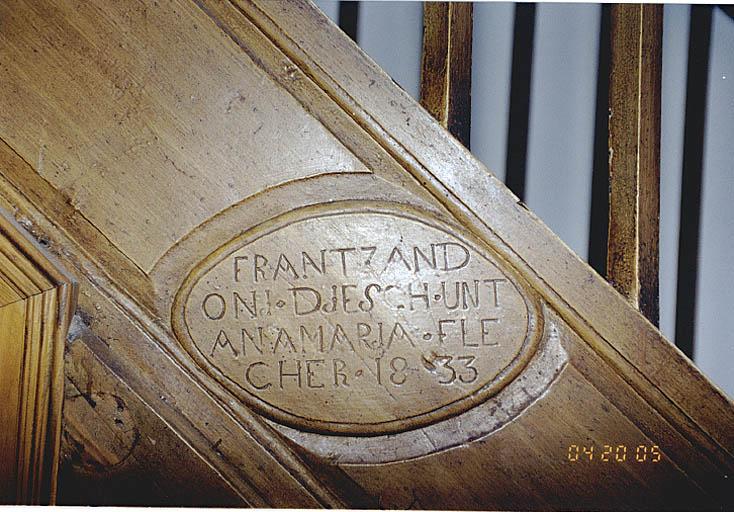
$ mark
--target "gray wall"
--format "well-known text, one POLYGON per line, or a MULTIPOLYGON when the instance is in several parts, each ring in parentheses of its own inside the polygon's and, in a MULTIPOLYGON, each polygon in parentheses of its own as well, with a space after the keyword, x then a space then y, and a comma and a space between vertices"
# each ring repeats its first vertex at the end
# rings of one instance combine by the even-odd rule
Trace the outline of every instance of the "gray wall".
MULTIPOLYGON (((587 257, 593 150, 594 119, 601 7, 597 4, 541 4, 537 7, 528 140, 528 168, 525 203, 581 257, 587 257)), ((734 397, 734 344, 730 328, 734 314, 734 275, 727 259, 734 254, 734 30, 734 20, 716 8, 713 21, 704 161, 696 334, 694 358, 699 367, 730 396, 734 397)), ((661 169, 661 330, 671 340, 674 336, 683 134, 690 6, 666 4, 664 14, 661 169)), ((499 177, 504 178, 508 120, 514 3, 475 3, 474 12, 472 135, 473 153, 499 177)), ((361 2, 358 30, 359 45, 411 95, 418 97, 423 5, 418 2, 361 2)), ((338 1, 322 0, 316 2, 334 21, 338 17, 338 1)))

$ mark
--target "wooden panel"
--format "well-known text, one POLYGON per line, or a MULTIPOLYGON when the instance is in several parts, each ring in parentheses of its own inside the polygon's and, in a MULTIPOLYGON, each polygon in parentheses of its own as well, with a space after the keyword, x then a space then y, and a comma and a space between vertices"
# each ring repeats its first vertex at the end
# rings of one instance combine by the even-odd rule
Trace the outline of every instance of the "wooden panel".
POLYGON ((76 324, 67 355, 65 397, 58 503, 68 505, 83 505, 90 502, 110 505, 247 506, 248 502, 237 491, 226 484, 213 468, 189 450, 184 440, 174 434, 159 416, 97 358, 79 334, 84 328, 76 324), (96 425, 93 430, 87 425, 96 425))
POLYGON ((55 502, 56 496, 56 477, 58 466, 61 413, 63 368, 62 361, 66 329, 75 305, 75 289, 70 278, 50 261, 40 246, 27 239, 19 225, 8 218, 0 210, 0 280, 12 291, 13 297, 6 295, 0 306, 0 394, 3 398, 0 411, 0 503, 38 504, 55 502))
POLYGON ((622 4, 611 7, 611 45, 609 143, 610 156, 609 161, 609 231, 607 261, 607 277, 616 288, 656 326, 659 318, 659 248, 660 121, 661 95, 663 9, 661 5, 622 4))
MULTIPOLYGON (((148 218, 154 227, 129 216, 125 225, 106 224, 110 202, 94 198, 100 217, 88 216, 65 199, 63 183, 43 178, 38 163, 14 137, 15 121, 0 117, 0 203, 68 265, 81 287, 68 356, 64 479, 68 503, 245 504, 254 506, 480 508, 709 508, 733 503, 726 481, 732 470, 734 406, 603 279, 581 261, 460 144, 309 2, 208 1, 176 4, 158 20, 197 20, 180 44, 211 49, 208 65, 243 67, 242 79, 255 108, 272 101, 280 110, 271 119, 308 120, 315 128, 294 141, 283 126, 268 139, 240 137, 236 151, 253 155, 253 170, 241 169, 241 194, 212 209, 184 201, 177 203, 176 216, 148 218), (353 168, 313 175, 297 172, 274 187, 271 162, 289 151, 291 143, 314 157, 316 169, 336 160, 354 162, 353 168), (620 446, 656 459, 612 461, 604 450, 620 446), (181 229, 148 252, 139 233, 181 229), (572 447, 593 447, 600 458, 579 462, 572 447), (203 494, 195 498, 184 488, 200 481, 203 494)), ((212 191, 206 180, 220 172, 203 157, 204 164, 190 166, 191 181, 158 170, 160 162, 147 160, 110 166, 150 186, 147 197, 130 193, 121 206, 155 208, 180 195, 197 198, 212 191)), ((109 36, 131 47, 127 60, 155 56, 158 69, 181 64, 159 31, 150 32, 143 11, 156 20, 155 2, 116 7, 133 15, 109 36)), ((53 52, 32 63, 37 72, 67 55, 64 30, 38 25, 37 11, 19 4, 2 35, 9 47, 22 46, 37 33, 54 35, 53 52)), ((102 8, 98 2, 84 2, 72 9, 61 2, 51 19, 74 27, 74 37, 89 39, 99 30, 89 22, 102 8)), ((17 114, 32 116, 32 110, 57 111, 56 83, 38 74, 27 94, 40 104, 18 100, 17 114)), ((177 134, 167 118, 134 111, 130 122, 146 122, 164 138, 177 134)), ((193 87, 193 81, 155 73, 145 88, 193 87)), ((115 148, 78 145, 80 159, 114 159, 115 148)), ((200 140, 176 138, 183 165, 200 152, 200 140)), ((200 132, 206 141, 229 139, 214 121, 200 132)), ((94 75, 78 74, 79 87, 96 97, 94 75)), ((79 171, 84 180, 110 181, 89 165, 79 171)), ((24 65, 12 66, 12 83, 25 83, 24 65)), ((153 111, 170 103, 169 96, 149 97, 153 111)), ((213 86, 200 101, 214 103, 222 89, 213 86)), ((131 133, 112 127, 110 133, 125 143, 131 133)), ((259 117, 250 110, 238 119, 244 125, 259 117)), ((59 133, 75 122, 54 118, 59 133)), ((194 115, 191 104, 181 107, 181 116, 194 115)), ((220 77, 230 87, 240 82, 220 77)))
MULTIPOLYGON (((375 135, 384 137, 384 143, 412 174, 441 199, 452 214, 488 238, 512 247, 511 252, 521 259, 539 288, 549 290, 544 297, 564 312, 563 316, 584 335, 584 339, 605 355, 607 362, 642 386, 652 385, 661 388, 674 404, 680 405, 698 421, 721 425, 714 411, 731 410, 730 402, 720 393, 709 394, 710 388, 703 378, 693 378, 688 384, 691 388, 681 384, 680 374, 700 375, 680 353, 663 341, 662 335, 647 324, 642 316, 634 314, 604 280, 597 276, 535 217, 509 194, 499 181, 467 152, 462 150, 440 131, 430 117, 420 112, 404 93, 389 85, 389 78, 354 47, 331 31, 323 31, 324 38, 308 38, 308 30, 325 24, 314 19, 312 24, 295 21, 305 8, 295 3, 288 6, 257 6, 277 19, 277 23, 262 21, 263 25, 288 53, 301 57, 305 66, 323 66, 322 84, 344 107, 357 112, 363 122, 375 135), (389 134, 372 121, 377 114, 392 127, 389 134), (401 106, 398 110, 381 108, 384 102, 401 106), (299 46, 289 42, 284 33, 300 41, 299 46), (660 372, 663 361, 669 366, 668 371, 660 372), (710 397, 705 401, 696 400, 697 395, 710 397), (438 150, 436 141, 442 141, 438 150)), ((715 428, 717 438, 722 435, 732 441, 727 429, 715 428)))
MULTIPOLYGON (((273 80, 255 67, 222 32, 213 31, 214 23, 201 11, 184 8, 187 3, 87 5, 81 10, 75 2, 43 3, 18 1, 0 5, 0 61, 6 70, 2 93, 4 139, 75 208, 142 270, 149 270, 166 250, 199 223, 255 191, 303 176, 364 168, 282 90, 265 85, 273 80), (154 192, 162 179, 169 183, 172 193, 163 199, 154 192), (200 188, 203 193, 191 195, 192 188, 200 188), (254 144, 242 145, 243 138, 254 144)), ((287 79, 293 70, 285 66, 278 71, 287 79)))

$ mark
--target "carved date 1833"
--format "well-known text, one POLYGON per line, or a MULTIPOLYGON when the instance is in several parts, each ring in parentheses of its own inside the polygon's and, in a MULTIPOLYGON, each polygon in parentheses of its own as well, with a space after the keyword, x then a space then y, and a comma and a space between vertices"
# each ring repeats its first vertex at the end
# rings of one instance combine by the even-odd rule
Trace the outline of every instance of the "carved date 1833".
POLYGON ((496 259, 435 221, 428 223, 410 215, 378 211, 342 211, 298 219, 260 232, 246 234, 216 252, 188 277, 174 307, 174 325, 180 338, 198 362, 235 393, 264 414, 295 427, 338 433, 374 434, 407 429, 460 411, 495 391, 518 371, 534 348, 539 316, 535 306, 512 273, 502 269, 496 259))

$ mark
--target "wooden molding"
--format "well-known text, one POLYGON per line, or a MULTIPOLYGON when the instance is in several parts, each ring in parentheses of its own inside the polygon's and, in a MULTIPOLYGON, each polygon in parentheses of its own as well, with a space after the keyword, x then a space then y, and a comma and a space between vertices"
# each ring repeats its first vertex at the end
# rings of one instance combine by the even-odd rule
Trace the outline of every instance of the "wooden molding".
POLYGON ((0 503, 45 504, 55 502, 63 391, 63 365, 64 343, 68 326, 75 307, 76 285, 46 254, 42 247, 25 236, 21 227, 0 211, 0 394, 3 398, 0 405, 0 503))
MULTIPOLYGON (((35 239, 46 241, 80 283, 79 306, 66 356, 67 401, 59 502, 95 504, 235 504, 266 507, 529 509, 730 508, 729 476, 734 468, 734 406, 602 277, 593 272, 437 122, 308 1, 182 1, 155 5, 93 2, 7 9, 12 28, 0 35, 13 62, 0 101, 9 111, 0 124, 0 205, 29 221, 35 239), (425 415, 423 397, 442 392, 458 414, 405 429, 355 432, 284 420, 236 390, 248 368, 281 370, 274 359, 205 359, 220 349, 234 353, 218 333, 231 319, 193 317, 214 288, 186 288, 188 276, 210 275, 209 284, 231 286, 218 255, 260 244, 272 263, 285 251, 347 253, 346 247, 371 249, 356 227, 384 242, 386 233, 419 232, 404 213, 417 211, 427 228, 448 227, 517 281, 543 318, 543 339, 525 370, 495 395, 467 411, 458 401, 473 397, 435 390, 449 382, 414 386, 418 398, 396 399, 425 415), (580 445, 657 451, 658 461, 614 460, 569 460, 569 449, 580 445), (391 222, 344 222, 347 209, 365 216, 370 205, 391 222), (191 357, 195 342, 203 343, 202 324, 214 327, 202 359, 191 357), (280 228, 286 224, 301 228, 292 238, 280 228), (75 69, 76 82, 62 81, 69 66, 75 69), (189 314, 192 337, 181 329, 189 314)), ((321 381, 301 393, 300 371, 267 400, 309 418, 354 423, 388 410, 389 398, 357 408, 368 387, 357 387, 352 401, 339 389, 338 401, 317 400, 321 381)), ((434 353, 415 372, 441 371, 434 353)), ((422 235, 404 238, 432 243, 449 238, 422 235)), ((262 387, 280 375, 255 373, 262 387)), ((348 281, 317 281, 324 290, 348 281)), ((399 357, 416 355, 408 342, 399 357)), ((294 326, 291 314, 280 317, 294 326)))

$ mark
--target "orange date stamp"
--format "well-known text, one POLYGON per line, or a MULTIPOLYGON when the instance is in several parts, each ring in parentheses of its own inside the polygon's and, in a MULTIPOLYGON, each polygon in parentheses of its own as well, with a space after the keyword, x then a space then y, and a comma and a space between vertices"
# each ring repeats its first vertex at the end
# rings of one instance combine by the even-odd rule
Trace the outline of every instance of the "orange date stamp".
POLYGON ((647 463, 654 464, 659 463, 662 459, 662 453, 658 445, 650 445, 642 444, 634 446, 629 446, 624 444, 596 446, 592 444, 587 446, 580 444, 571 444, 567 450, 567 460, 572 463, 596 462, 609 463, 637 463, 642 464, 647 463))

